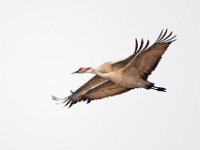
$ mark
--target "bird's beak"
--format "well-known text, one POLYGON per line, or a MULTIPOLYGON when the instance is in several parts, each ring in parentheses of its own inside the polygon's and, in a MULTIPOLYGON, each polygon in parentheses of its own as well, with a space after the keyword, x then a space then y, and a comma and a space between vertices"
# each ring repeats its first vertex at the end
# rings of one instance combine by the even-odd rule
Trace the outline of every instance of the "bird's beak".
POLYGON ((79 72, 79 70, 76 71, 71 73, 72 74, 74 74, 79 72))

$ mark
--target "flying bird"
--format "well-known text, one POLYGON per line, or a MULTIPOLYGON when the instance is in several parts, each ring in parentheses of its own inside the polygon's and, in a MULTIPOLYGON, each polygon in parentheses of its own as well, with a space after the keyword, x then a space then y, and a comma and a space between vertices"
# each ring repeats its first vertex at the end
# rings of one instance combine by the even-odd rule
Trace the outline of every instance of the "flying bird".
POLYGON ((168 30, 162 30, 157 39, 150 47, 149 44, 149 40, 145 43, 143 39, 141 41, 139 45, 137 41, 139 40, 135 39, 135 50, 133 54, 127 58, 116 62, 107 62, 103 64, 98 68, 86 67, 82 67, 77 70, 72 74, 79 73, 90 73, 96 75, 75 91, 76 92, 71 91, 71 95, 67 97, 63 98, 58 98, 52 95, 52 100, 61 101, 70 107, 78 102, 83 101, 87 101, 88 104, 93 100, 101 99, 107 97, 121 94, 129 91, 135 88, 143 88, 148 90, 151 89, 159 91, 166 92, 166 89, 163 87, 158 87, 153 83, 147 80, 149 75, 154 71, 158 64, 162 56, 167 49, 170 44, 176 40, 176 35, 172 36, 173 32, 167 34, 168 30))

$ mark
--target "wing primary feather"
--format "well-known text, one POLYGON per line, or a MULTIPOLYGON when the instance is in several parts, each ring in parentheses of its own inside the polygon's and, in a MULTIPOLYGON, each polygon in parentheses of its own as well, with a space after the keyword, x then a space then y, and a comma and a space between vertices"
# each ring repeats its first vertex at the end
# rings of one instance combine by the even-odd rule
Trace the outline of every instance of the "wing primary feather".
POLYGON ((72 95, 74 93, 71 89, 70 91, 72 95))
POLYGON ((178 39, 174 39, 170 41, 165 42, 168 43, 170 42, 171 43, 177 40, 178 39))
POLYGON ((164 43, 167 43, 176 41, 175 37, 176 39, 176 35, 174 35, 174 36, 164 41, 164 43))
POLYGON ((155 43, 157 43, 160 39, 160 38, 162 35, 164 30, 162 29, 155 43))
MULTIPOLYGON (((73 103, 74 105, 73 101, 70 101, 69 106, 68 108, 72 107, 73 103)), ((66 104, 66 106, 67 106, 67 105, 66 104)))
POLYGON ((149 44, 149 40, 147 40, 146 44, 142 51, 146 49, 147 48, 149 44))
POLYGON ((137 52, 138 52, 142 49, 144 42, 144 41, 145 40, 141 39, 141 43, 139 48, 137 52))
POLYGON ((166 40, 172 35, 173 31, 171 33, 160 41, 160 43, 164 42, 166 40))
POLYGON ((134 54, 138 53, 137 52, 138 46, 138 42, 136 38, 135 40, 135 49, 134 54))
POLYGON ((92 100, 88 98, 87 100, 87 104, 89 104, 91 101, 92 100))
POLYGON ((63 106, 66 106, 71 102, 68 98, 68 101, 64 101, 63 103, 68 102, 63 106))
POLYGON ((160 43, 162 41, 166 34, 168 30, 167 28, 164 33, 160 38, 158 42, 160 43))

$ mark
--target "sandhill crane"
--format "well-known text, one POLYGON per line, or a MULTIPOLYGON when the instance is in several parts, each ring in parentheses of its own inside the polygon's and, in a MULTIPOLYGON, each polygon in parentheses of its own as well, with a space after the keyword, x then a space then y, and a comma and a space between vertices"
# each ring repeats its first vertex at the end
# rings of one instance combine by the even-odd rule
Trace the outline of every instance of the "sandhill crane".
POLYGON ((117 95, 128 91, 135 88, 139 88, 152 89, 165 92, 167 90, 162 87, 158 87, 154 86, 154 83, 147 81, 148 77, 158 64, 163 54, 171 43, 176 40, 176 35, 172 37, 172 32, 167 35, 167 30, 164 31, 162 30, 159 36, 154 44, 149 47, 149 40, 147 41, 145 46, 143 48, 144 42, 142 38, 140 46, 138 46, 137 38, 135 41, 136 42, 134 54, 124 60, 113 63, 106 63, 96 69, 91 67, 82 67, 73 73, 91 73, 97 75, 94 77, 74 92, 68 97, 61 99, 59 99, 53 96, 53 100, 63 100, 63 102, 66 102, 65 106, 69 104, 69 107, 78 102, 87 100, 87 104, 92 100, 104 98, 105 97, 117 95))

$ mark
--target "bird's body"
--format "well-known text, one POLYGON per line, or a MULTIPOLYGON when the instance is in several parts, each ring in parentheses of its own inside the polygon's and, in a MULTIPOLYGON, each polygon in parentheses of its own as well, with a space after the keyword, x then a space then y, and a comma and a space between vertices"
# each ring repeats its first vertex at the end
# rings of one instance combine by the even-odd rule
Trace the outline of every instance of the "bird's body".
POLYGON ((103 73, 93 68, 93 71, 90 73, 93 73, 105 79, 107 79, 120 86, 127 88, 139 88, 137 87, 147 88, 149 84, 149 83, 145 81, 145 80, 141 78, 139 70, 133 67, 127 71, 126 69, 121 69, 113 71, 107 73, 103 73))
MULTIPOLYGON (((167 29, 164 33, 162 30, 158 38, 154 44, 149 47, 148 48, 149 42, 148 40, 144 46, 143 38, 139 47, 136 39, 136 44, 134 54, 123 60, 116 62, 108 62, 103 64, 99 67, 95 69, 90 67, 86 68, 81 68, 73 73, 91 73, 96 75, 82 86, 74 92, 70 96, 63 99, 69 107, 78 102, 87 100, 88 104, 91 100, 100 99, 106 97, 120 94, 128 91, 132 89, 137 88, 153 89, 159 91, 166 91, 166 89, 162 87, 157 87, 151 82, 147 80, 149 76, 158 64, 162 56, 172 42, 176 40, 174 35, 171 38, 172 32, 167 35, 167 29)), ((54 101, 59 99, 53 96, 54 101)))

